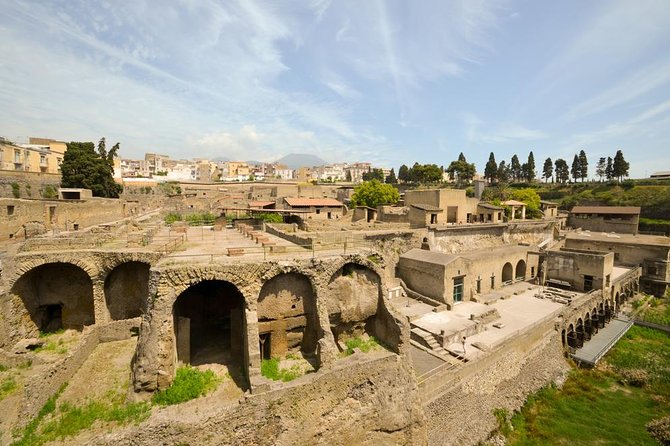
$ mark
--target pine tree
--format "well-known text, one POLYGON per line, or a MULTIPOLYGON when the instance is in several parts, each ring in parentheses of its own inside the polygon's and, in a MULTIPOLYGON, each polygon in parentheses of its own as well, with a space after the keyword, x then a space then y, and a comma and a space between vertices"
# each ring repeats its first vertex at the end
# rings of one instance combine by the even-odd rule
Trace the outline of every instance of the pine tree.
POLYGON ((556 181, 560 183, 566 183, 569 179, 569 171, 567 162, 563 159, 560 158, 555 161, 555 173, 556 181))
POLYGON ((581 166, 578 155, 576 154, 575 153, 574 157, 570 171, 571 176, 576 183, 577 178, 580 178, 581 174, 581 166))
POLYGON ((613 178, 617 178, 619 182, 624 178, 622 177, 628 177, 629 167, 629 163, 625 161, 623 154, 621 150, 617 150, 613 162, 613 178))
POLYGON ((488 160, 485 166, 485 170, 484 174, 485 178, 492 182, 497 179, 497 171, 498 167, 493 152, 491 152, 488 160))
POLYGON ((613 162, 612 158, 611 157, 607 157, 606 174, 606 179, 609 181, 613 179, 614 179, 613 162))
POLYGON ((521 178, 522 171, 520 162, 519 161, 518 157, 516 154, 512 156, 511 161, 511 167, 510 165, 512 180, 515 181, 519 181, 521 178))
POLYGON ((533 182, 535 178, 536 174, 534 156, 532 150, 528 156, 527 163, 524 164, 523 173, 524 179, 528 182, 533 182))
POLYGON ((581 150, 579 154, 580 172, 580 178, 582 179, 582 183, 588 176, 588 162, 587 157, 584 150, 581 150))
POLYGON ((503 183, 507 183, 510 179, 510 169, 506 164, 504 160, 502 160, 498 166, 497 174, 497 178, 499 182, 503 183))
POLYGON ((404 183, 408 181, 409 181, 409 167, 404 164, 400 166, 398 174, 398 179, 399 181, 404 183))
POLYGON ((551 159, 552 158, 547 158, 544 163, 543 170, 543 178, 545 178, 545 182, 548 182, 548 178, 552 178, 553 172, 553 163, 551 159))
POLYGON ((602 182, 603 176, 604 178, 606 174, 607 158, 605 157, 600 157, 598 162, 596 166, 596 175, 600 178, 598 179, 602 182))
POLYGON ((395 184, 397 183, 397 179, 393 167, 390 171, 389 175, 386 178, 386 183, 389 184, 395 184))

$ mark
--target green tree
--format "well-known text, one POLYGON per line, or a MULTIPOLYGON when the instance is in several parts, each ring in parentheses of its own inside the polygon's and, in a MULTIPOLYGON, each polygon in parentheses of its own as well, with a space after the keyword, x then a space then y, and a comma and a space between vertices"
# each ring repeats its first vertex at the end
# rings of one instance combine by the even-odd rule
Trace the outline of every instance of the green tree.
POLYGON ((347 182, 351 182, 352 180, 352 176, 351 171, 349 168, 347 171, 346 169, 345 179, 347 182))
POLYGON ((397 184, 397 182, 398 182, 393 168, 392 167, 389 174, 386 178, 386 181, 384 181, 388 184, 397 184))
POLYGON ((607 163, 605 171, 606 178, 608 181, 613 179, 615 178, 613 166, 613 161, 611 157, 607 157, 607 163))
POLYGON ((442 179, 443 170, 440 167, 434 164, 427 164, 423 165, 416 162, 415 163, 412 168, 409 169, 409 175, 410 181, 417 182, 423 184, 440 182, 442 179))
POLYGON ((505 183, 509 182, 511 174, 511 169, 507 166, 505 161, 503 160, 499 163, 497 171, 497 178, 498 182, 505 183))
POLYGON ((409 167, 404 164, 400 166, 398 174, 398 180, 401 182, 405 183, 409 181, 410 180, 409 173, 409 167))
POLYGON ((521 178, 522 174, 522 170, 520 162, 518 157, 515 153, 511 159, 511 166, 510 164, 512 179, 514 181, 519 181, 521 178))
POLYGON ((551 179, 553 175, 553 163, 551 159, 552 158, 547 158, 544 163, 543 170, 543 177, 546 183, 550 177, 551 179))
POLYGON ((555 161, 555 178, 558 183, 565 183, 569 180, 570 174, 567 162, 564 159, 560 158, 555 161))
POLYGON ((575 154, 572 163, 570 172, 572 177, 575 181, 575 183, 577 179, 581 177, 581 164, 578 155, 575 154))
POLYGON ((384 177, 383 170, 380 168, 375 168, 370 171, 363 173, 362 176, 363 181, 370 181, 374 179, 375 179, 381 182, 384 182, 385 178, 384 177))
POLYGON ((468 163, 463 153, 461 152, 457 160, 451 162, 449 166, 446 170, 449 174, 452 179, 456 179, 459 185, 466 184, 472 181, 476 172, 476 168, 474 163, 468 163))
POLYGON ((490 181, 488 182, 494 182, 497 178, 497 174, 498 166, 495 160, 495 156, 493 152, 490 152, 489 160, 487 162, 485 166, 484 177, 490 181))
POLYGON ((113 180, 113 163, 119 149, 119 143, 115 144, 110 151, 106 150, 105 137, 99 141, 97 153, 93 142, 68 142, 61 166, 61 186, 67 188, 82 188, 91 189, 94 196, 112 198, 117 198, 123 187, 113 180))
POLYGON ((535 178, 536 174, 536 169, 533 152, 531 151, 528 156, 527 163, 524 163, 522 170, 523 178, 524 176, 525 181, 529 182, 533 182, 535 178))
POLYGON ((382 204, 394 204, 398 202, 399 198, 399 193, 397 189, 391 185, 382 183, 375 179, 373 180, 364 182, 357 186, 356 187, 350 201, 352 208, 358 206, 366 206, 374 208, 382 204))
POLYGON ((596 174, 599 178, 599 182, 600 180, 602 182, 603 177, 605 177, 606 173, 607 161, 606 157, 600 157, 598 162, 596 166, 596 174))
POLYGON ((538 218, 541 216, 540 207, 540 197, 537 193, 533 188, 525 188, 523 189, 518 189, 513 191, 511 197, 514 200, 520 201, 526 204, 526 215, 531 218, 538 218))
POLYGON ((580 168, 580 177, 582 181, 583 182, 588 176, 588 160, 586 154, 584 150, 580 150, 579 156, 580 168))
POLYGON ((617 150, 613 162, 613 168, 612 172, 613 174, 613 178, 617 178, 620 183, 624 177, 629 177, 629 163, 625 161, 623 154, 621 150, 617 150))

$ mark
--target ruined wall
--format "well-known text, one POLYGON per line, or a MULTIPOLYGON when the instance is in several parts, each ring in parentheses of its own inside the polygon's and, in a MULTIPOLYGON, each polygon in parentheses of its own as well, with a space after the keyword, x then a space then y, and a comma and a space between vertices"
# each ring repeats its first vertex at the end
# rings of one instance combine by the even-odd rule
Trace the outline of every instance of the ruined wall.
POLYGON ((52 192, 57 190, 60 186, 61 178, 60 174, 31 172, 13 171, 2 170, 0 176, 0 198, 16 198, 14 190, 16 189, 20 198, 40 198, 45 197, 47 188, 52 192))
POLYGON ((543 241, 553 237, 553 228, 557 222, 535 221, 501 224, 478 224, 454 226, 444 226, 432 228, 428 231, 428 241, 431 249, 447 253, 458 253, 518 243, 539 244, 543 241))
MULTIPOLYGON (((492 411, 496 409, 505 409, 510 413, 521 408, 530 394, 555 381, 561 381, 570 368, 563 356, 559 334, 552 330, 549 335, 542 335, 534 342, 538 332, 520 336, 508 345, 480 361, 469 363, 459 376, 455 376, 449 385, 441 390, 448 389, 443 393, 431 394, 436 397, 423 407, 426 412, 428 443, 432 445, 473 445, 485 440, 493 430, 497 428, 497 423, 492 411)), ((542 328, 539 333, 546 332, 546 328, 542 328)))
POLYGON ((121 219, 126 216, 126 211, 133 205, 126 205, 121 200, 113 199, 95 198, 83 201, 7 199, 0 198, 0 240, 6 240, 12 238, 25 238, 26 232, 24 228, 27 225, 32 225, 28 230, 28 235, 32 236, 49 231, 71 231, 89 226, 121 219))
POLYGON ((230 407, 222 407, 202 399, 183 404, 178 407, 161 410, 140 426, 134 426, 91 440, 90 444, 116 446, 138 446, 162 444, 233 445, 370 445, 426 445, 421 405, 412 370, 407 358, 387 353, 375 354, 362 355, 358 361, 354 356, 337 364, 333 369, 306 375, 277 391, 248 396, 241 404, 230 407), (179 414, 188 411, 188 417, 179 414))

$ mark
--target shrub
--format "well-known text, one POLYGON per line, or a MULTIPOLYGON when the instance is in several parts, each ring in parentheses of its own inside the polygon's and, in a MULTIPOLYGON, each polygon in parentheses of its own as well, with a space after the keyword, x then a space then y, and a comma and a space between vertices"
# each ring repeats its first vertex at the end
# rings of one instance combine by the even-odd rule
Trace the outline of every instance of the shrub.
POLYGON ((14 198, 20 198, 20 186, 18 183, 14 182, 12 184, 11 182, 12 191, 14 198))
POLYGON ((178 213, 171 212, 166 215, 164 219, 167 224, 171 224, 182 220, 182 216, 178 213))
POLYGON ((153 403, 163 406, 178 404, 184 402, 203 396, 218 386, 219 379, 212 370, 201 371, 190 366, 183 366, 178 369, 174 380, 168 388, 155 394, 152 399, 153 403))
POLYGON ((254 217, 264 221, 268 223, 283 223, 283 218, 280 214, 272 213, 260 213, 258 214, 254 214, 254 217))
POLYGON ((58 197, 58 193, 55 187, 51 185, 46 185, 42 192, 42 194, 43 198, 52 199, 54 199, 58 197))
POLYGON ((665 445, 670 444, 670 415, 662 418, 654 420, 650 422, 645 426, 650 435, 656 439, 660 444, 665 445))

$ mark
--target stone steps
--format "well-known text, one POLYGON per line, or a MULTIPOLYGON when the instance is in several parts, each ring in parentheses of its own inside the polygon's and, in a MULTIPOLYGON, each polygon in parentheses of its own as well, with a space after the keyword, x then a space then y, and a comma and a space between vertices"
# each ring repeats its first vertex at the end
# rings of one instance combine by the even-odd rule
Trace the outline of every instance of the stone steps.
POLYGON ((448 351, 443 348, 434 337, 431 333, 428 332, 417 327, 413 327, 411 330, 411 338, 417 342, 427 347, 432 351, 437 354, 444 357, 451 357, 448 351))

